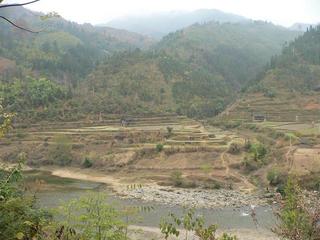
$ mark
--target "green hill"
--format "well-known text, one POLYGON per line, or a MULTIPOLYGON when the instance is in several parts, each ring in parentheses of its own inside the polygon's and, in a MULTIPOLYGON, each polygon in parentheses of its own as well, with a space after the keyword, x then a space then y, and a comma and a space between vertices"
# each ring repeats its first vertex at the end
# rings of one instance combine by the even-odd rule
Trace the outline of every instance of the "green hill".
POLYGON ((32 30, 42 30, 37 34, 31 34, 14 28, 5 21, 0 21, 0 56, 16 62, 19 68, 17 71, 21 75, 21 71, 25 71, 23 75, 27 75, 29 70, 52 79, 74 86, 90 72, 91 72, 98 62, 116 52, 138 48, 148 48, 153 42, 153 40, 135 33, 109 28, 99 27, 95 27, 89 24, 80 25, 60 18, 53 18, 45 20, 41 20, 42 13, 36 13, 21 7, 9 9, 1 9, 1 15, 5 16, 18 24, 32 30))
POLYGON ((236 103, 227 114, 231 118, 242 118, 249 119, 251 114, 257 113, 266 115, 269 121, 315 121, 319 119, 320 115, 319 93, 320 79, 320 26, 309 28, 304 35, 299 37, 294 41, 286 45, 283 50, 281 55, 271 58, 270 65, 264 74, 254 82, 250 82, 241 100, 236 103))
POLYGON ((138 51, 120 54, 112 57, 94 71, 82 87, 89 94, 93 96, 90 100, 82 100, 80 94, 76 102, 95 113, 102 112, 125 114, 154 113, 161 112, 173 112, 194 117, 209 117, 220 113, 225 107, 229 103, 237 97, 237 92, 262 69, 269 60, 271 56, 281 51, 281 47, 285 42, 295 38, 299 33, 295 32, 263 22, 254 22, 238 24, 221 24, 212 22, 202 25, 198 24, 164 37, 152 50, 146 52, 138 51))
MULTIPOLYGON (((16 65, 15 71, 12 71, 12 64, 8 64, 8 71, 3 69, 1 95, 8 111, 19 112, 21 117, 37 121, 45 119, 70 120, 105 114, 133 115, 173 113, 202 118, 215 116, 224 110, 229 103, 236 99, 240 89, 256 76, 262 70, 272 55, 279 53, 283 44, 297 37, 300 33, 260 21, 249 21, 242 23, 213 23, 197 24, 168 35, 152 47, 150 39, 120 30, 76 24, 60 19, 51 19, 43 22, 22 7, 20 13, 33 29, 47 29, 38 35, 18 31, 3 23, 0 33, 0 56, 8 62, 13 61, 16 65), (37 89, 42 93, 35 95, 37 89)), ((16 12, 10 14, 19 20, 16 12)))

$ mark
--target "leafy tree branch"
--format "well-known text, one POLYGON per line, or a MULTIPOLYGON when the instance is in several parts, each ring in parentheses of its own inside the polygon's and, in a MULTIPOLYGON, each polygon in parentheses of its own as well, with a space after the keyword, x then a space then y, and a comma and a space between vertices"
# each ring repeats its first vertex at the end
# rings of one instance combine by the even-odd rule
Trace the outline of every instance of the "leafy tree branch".
MULTIPOLYGON (((0 9, 7 8, 16 7, 20 7, 34 3, 38 2, 41 0, 36 0, 28 2, 22 3, 5 4, 1 4, 4 0, 0 0, 0 5, 0 9)), ((42 31, 36 31, 28 29, 24 27, 20 26, 19 25, 15 23, 11 20, 4 16, 0 15, 0 18, 4 20, 13 26, 24 31, 26 31, 32 33, 38 33, 42 31)))

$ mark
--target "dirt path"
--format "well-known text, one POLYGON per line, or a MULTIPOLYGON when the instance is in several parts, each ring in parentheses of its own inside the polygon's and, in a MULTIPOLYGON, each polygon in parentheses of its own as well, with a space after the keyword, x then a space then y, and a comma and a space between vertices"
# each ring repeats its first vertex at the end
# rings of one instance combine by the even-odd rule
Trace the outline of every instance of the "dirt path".
POLYGON ((230 175, 230 171, 229 164, 226 163, 226 156, 228 149, 224 151, 220 156, 221 161, 222 165, 225 169, 225 175, 228 176, 230 175))
POLYGON ((242 191, 249 192, 249 193, 254 191, 257 188, 251 183, 250 183, 246 177, 234 171, 230 171, 229 163, 226 156, 228 151, 229 147, 222 153, 221 152, 220 158, 222 165, 225 169, 225 176, 228 177, 233 177, 240 180, 241 181, 243 185, 240 189, 242 191))

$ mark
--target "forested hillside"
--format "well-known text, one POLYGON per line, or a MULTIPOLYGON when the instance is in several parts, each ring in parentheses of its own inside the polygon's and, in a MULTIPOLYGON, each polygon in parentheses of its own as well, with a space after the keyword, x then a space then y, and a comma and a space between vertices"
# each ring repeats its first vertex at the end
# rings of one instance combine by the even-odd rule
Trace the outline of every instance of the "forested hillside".
POLYGON ((315 27, 310 27, 304 35, 299 37, 294 41, 286 45, 283 49, 280 55, 272 58, 268 69, 254 81, 250 82, 246 90, 241 103, 232 113, 236 117, 242 116, 247 116, 251 113, 263 113, 271 120, 277 120, 292 121, 305 119, 311 121, 318 119, 320 107, 319 103, 320 77, 320 26, 315 27))
POLYGON ((301 34, 263 21, 248 21, 241 23, 221 23, 213 22, 194 25, 166 36, 157 44, 151 46, 152 40, 137 34, 108 28, 99 28, 88 25, 80 25, 60 19, 39 20, 36 14, 21 8, 17 11, 6 13, 18 23, 23 16, 22 24, 36 30, 43 29, 42 33, 34 34, 18 31, 3 23, 0 33, 0 60, 3 65, 0 69, 2 73, 1 94, 4 106, 10 111, 19 113, 22 118, 37 121, 48 119, 65 120, 74 120, 111 114, 130 115, 174 113, 203 118, 214 116, 223 111, 227 105, 235 99, 239 90, 251 80, 261 71, 272 56, 280 52, 283 45, 301 34))
POLYGON ((35 13, 21 7, 12 9, 1 9, 1 15, 5 16, 18 24, 34 31, 41 31, 37 34, 33 34, 13 28, 11 25, 3 21, 0 22, 0 56, 15 63, 17 67, 17 72, 23 76, 22 71, 29 70, 37 73, 37 74, 51 78, 63 83, 75 86, 83 78, 94 68, 97 63, 115 52, 132 49, 149 47, 153 41, 138 34, 104 27, 98 28, 88 24, 81 25, 67 21, 61 18, 53 18, 42 20, 42 13, 35 13))
MULTIPOLYGON (((265 22, 256 22, 231 24, 227 23, 223 24, 213 22, 202 25, 198 24, 164 37, 162 41, 156 45, 152 51, 146 52, 139 51, 117 55, 112 57, 98 67, 90 76, 86 83, 88 92, 95 92, 96 103, 89 102, 103 112, 129 113, 156 112, 174 112, 194 117, 207 117, 216 115, 224 109, 226 105, 236 98, 238 90, 252 79, 261 71, 272 55, 280 52, 283 44, 297 36, 299 32, 292 32, 265 22)), ((84 100, 83 105, 89 104, 88 100, 84 100)), ((89 110, 95 107, 88 107, 89 110)))
POLYGON ((15 8, 1 9, 1 15, 23 27, 39 33, 30 33, 13 27, 5 21, 0 20, 0 98, 8 111, 19 112, 20 118, 34 119, 38 120, 56 118, 61 114, 61 107, 66 103, 67 99, 71 99, 73 93, 78 86, 99 63, 114 53, 139 48, 143 49, 148 48, 155 42, 151 39, 138 34, 106 27, 95 27, 89 24, 82 25, 59 18, 43 19, 43 14, 30 11, 21 7, 15 8))

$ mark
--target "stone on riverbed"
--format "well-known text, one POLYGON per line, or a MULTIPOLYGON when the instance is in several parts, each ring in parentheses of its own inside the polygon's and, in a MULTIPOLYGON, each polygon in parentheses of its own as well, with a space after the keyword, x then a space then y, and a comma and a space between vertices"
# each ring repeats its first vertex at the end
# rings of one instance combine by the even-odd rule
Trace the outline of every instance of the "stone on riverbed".
POLYGON ((179 205, 188 207, 207 208, 216 208, 232 206, 233 207, 238 207, 252 205, 267 205, 267 200, 258 195, 246 194, 238 191, 221 189, 217 190, 210 190, 188 189, 178 189, 170 187, 165 189, 157 186, 146 186, 139 189, 126 189, 121 192, 121 196, 124 198, 128 198, 139 199, 148 202, 155 202, 162 203, 170 205, 179 205))

